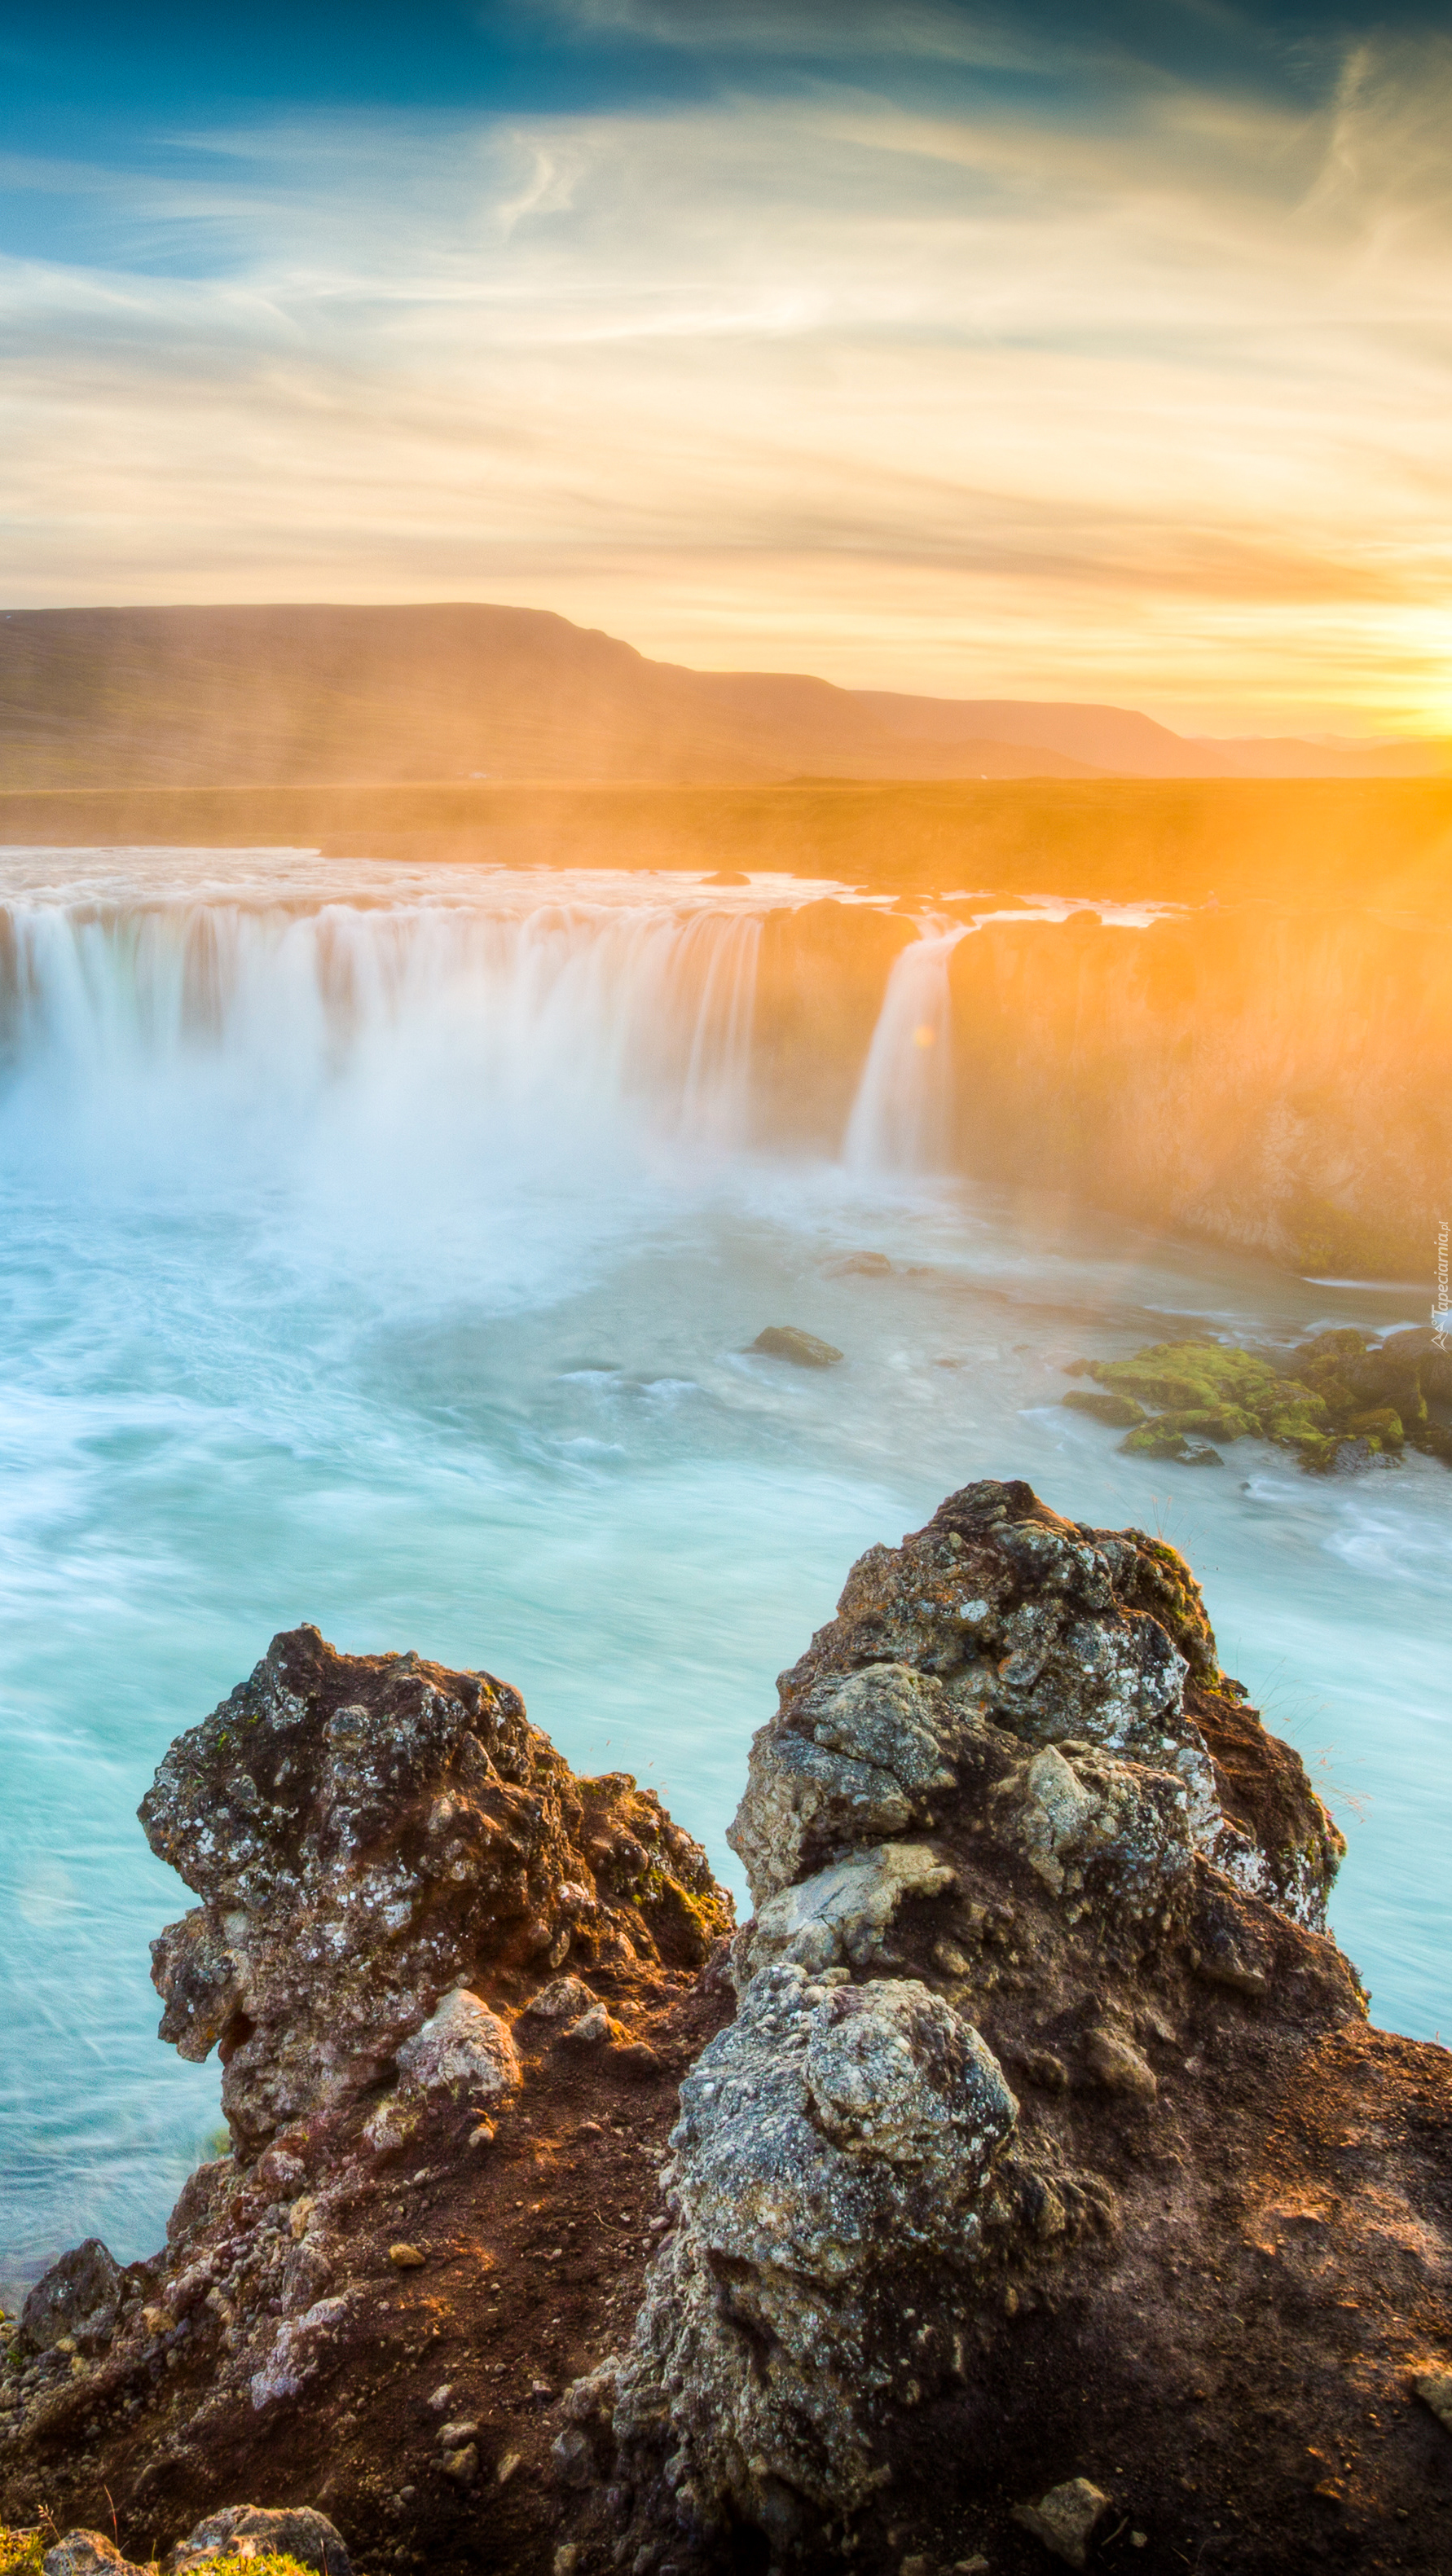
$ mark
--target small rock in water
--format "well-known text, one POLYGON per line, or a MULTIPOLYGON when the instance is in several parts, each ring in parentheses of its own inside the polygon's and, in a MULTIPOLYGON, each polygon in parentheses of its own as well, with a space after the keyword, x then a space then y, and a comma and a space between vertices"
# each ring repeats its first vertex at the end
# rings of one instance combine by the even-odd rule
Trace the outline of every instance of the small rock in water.
POLYGON ((834 1275, 858 1275, 878 1277, 891 1274, 893 1265, 888 1257, 880 1252, 864 1250, 853 1253, 833 1265, 834 1275))
POLYGON ((844 1353, 829 1343, 797 1328, 774 1326, 763 1329, 750 1347, 752 1352, 777 1358, 802 1367, 824 1368, 842 1362, 844 1353))
POLYGON ((1110 2506, 1110 2497, 1082 2476, 1050 2490, 1034 2504, 1015 2506, 1012 2518, 1044 2543, 1050 2552, 1075 2569, 1085 2568, 1088 2541, 1110 2506))
POLYGON ((703 877, 700 882, 705 886, 725 887, 747 887, 751 881, 749 875, 740 870, 723 868, 703 877))
POLYGON ((1084 1413, 1109 1427, 1132 1428, 1146 1419, 1144 1408, 1134 1398, 1108 1390, 1092 1392, 1078 1389, 1069 1391, 1061 1400, 1065 1406, 1084 1413))

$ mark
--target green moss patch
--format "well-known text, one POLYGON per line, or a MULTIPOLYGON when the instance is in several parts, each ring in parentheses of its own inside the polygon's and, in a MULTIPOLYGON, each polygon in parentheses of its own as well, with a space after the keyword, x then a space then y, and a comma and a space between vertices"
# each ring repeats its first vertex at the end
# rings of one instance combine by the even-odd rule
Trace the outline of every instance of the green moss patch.
POLYGON ((50 2539, 39 2529, 14 2529, 0 2524, 0 2576, 40 2576, 46 2547, 50 2545, 50 2539))
POLYGON ((1379 1454, 1393 1460, 1408 1445, 1452 1465, 1452 1424, 1438 1417, 1446 1408, 1447 1357, 1430 1333, 1406 1332, 1377 1344, 1352 1328, 1315 1335, 1287 1352, 1257 1350, 1203 1339, 1147 1346, 1126 1360, 1073 1362, 1071 1374, 1094 1378, 1098 1392, 1077 1388, 1064 1396, 1065 1405, 1128 1433, 1120 1445, 1127 1453, 1190 1464, 1218 1463, 1214 1444, 1256 1437, 1293 1451, 1309 1473, 1333 1470, 1347 1443, 1357 1443, 1357 1462, 1379 1454))

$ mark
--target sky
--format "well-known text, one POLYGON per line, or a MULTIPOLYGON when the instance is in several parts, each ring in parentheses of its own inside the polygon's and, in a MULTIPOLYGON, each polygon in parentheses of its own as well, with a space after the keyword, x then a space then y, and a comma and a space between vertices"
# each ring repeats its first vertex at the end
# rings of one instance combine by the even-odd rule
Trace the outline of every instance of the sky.
POLYGON ((957 0, 394 0, 254 0, 246 11, 0 2, 0 595, 9 608, 129 601, 482 599, 546 607, 697 667, 809 669, 849 685, 1134 704, 1189 732, 1452 733, 1452 37, 1445 8, 1234 7, 1217 0, 984 7, 957 0))

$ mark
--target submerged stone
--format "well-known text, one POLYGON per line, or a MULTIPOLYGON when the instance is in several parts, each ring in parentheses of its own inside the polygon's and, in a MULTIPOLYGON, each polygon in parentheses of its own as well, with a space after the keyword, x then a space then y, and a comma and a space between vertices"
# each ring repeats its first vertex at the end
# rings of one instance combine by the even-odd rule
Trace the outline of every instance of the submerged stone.
POLYGON ((764 1328, 750 1347, 753 1352, 783 1360, 798 1366, 820 1368, 836 1364, 844 1360, 843 1352, 826 1341, 797 1328, 779 1326, 764 1328))

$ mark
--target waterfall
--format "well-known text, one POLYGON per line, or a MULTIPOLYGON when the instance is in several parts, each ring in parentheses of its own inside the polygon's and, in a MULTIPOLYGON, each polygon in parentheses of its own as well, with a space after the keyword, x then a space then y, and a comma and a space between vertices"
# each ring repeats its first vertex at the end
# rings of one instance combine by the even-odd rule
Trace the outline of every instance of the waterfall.
POLYGON ((930 916, 920 923, 918 939, 903 949, 893 964, 846 1131, 843 1156, 850 1169, 866 1174, 923 1174, 945 1168, 950 1140, 951 1062, 950 956, 969 926, 930 916))
POLYGON ((205 1115, 292 1136, 354 1104, 361 1134, 394 1131, 422 1117, 426 1133, 458 1121, 521 1153, 553 1158, 624 1127, 680 1144, 728 1147, 745 1142, 751 1109, 751 1051, 760 915, 738 907, 688 906, 636 890, 634 900, 575 900, 496 881, 463 900, 442 896, 298 900, 285 890, 239 898, 223 889, 156 897, 16 893, 0 905, 0 1096, 22 1092, 34 1117, 57 1118, 68 1105, 95 1130, 180 1134, 205 1115))

